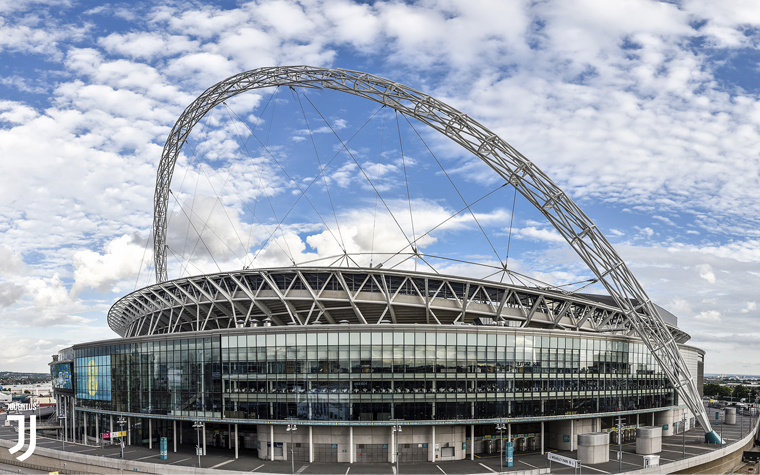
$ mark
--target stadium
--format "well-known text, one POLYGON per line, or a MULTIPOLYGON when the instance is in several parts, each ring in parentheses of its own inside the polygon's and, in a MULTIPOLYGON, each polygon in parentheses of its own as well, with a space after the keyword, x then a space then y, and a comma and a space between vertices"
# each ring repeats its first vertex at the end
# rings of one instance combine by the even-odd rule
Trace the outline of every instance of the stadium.
MULTIPOLYGON (((720 443, 701 404, 704 351, 688 345, 689 335, 678 328, 677 317, 654 304, 609 242, 575 203, 534 164, 477 121, 432 97, 386 79, 352 71, 299 66, 256 69, 227 79, 204 92, 185 110, 167 139, 157 176, 153 236, 156 282, 119 298, 108 313, 108 325, 120 338, 77 344, 58 353, 50 365, 60 410, 67 418, 67 438, 94 444, 104 431, 125 431, 127 444, 153 446, 165 437, 174 451, 179 444, 226 448, 261 459, 337 462, 451 461, 500 450, 498 440, 511 441, 516 452, 578 449, 578 434, 606 432, 631 441, 637 427, 660 425, 667 436, 701 425, 707 441, 720 443), (240 269, 168 278, 169 203, 171 178, 189 134, 212 109, 245 92, 267 87, 321 89, 350 94, 425 124, 481 160, 508 186, 527 200, 571 246, 608 296, 533 284, 501 263, 489 277, 473 278, 406 266, 363 262, 345 250, 329 266, 310 262, 271 267, 244 266, 240 269), (500 271, 509 281, 491 277, 500 271)), ((400 262, 429 262, 416 235, 403 252, 391 256, 400 262)))

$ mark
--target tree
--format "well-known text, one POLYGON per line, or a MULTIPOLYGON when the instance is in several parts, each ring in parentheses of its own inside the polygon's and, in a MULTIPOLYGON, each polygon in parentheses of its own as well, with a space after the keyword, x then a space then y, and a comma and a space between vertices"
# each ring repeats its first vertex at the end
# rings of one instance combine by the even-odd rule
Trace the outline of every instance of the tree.
POLYGON ((704 385, 704 394, 711 397, 729 397, 732 395, 732 391, 729 387, 714 383, 709 383, 704 385))
POLYGON ((704 395, 711 397, 719 396, 720 392, 720 385, 715 383, 708 383, 704 385, 704 395))
POLYGON ((745 398, 749 396, 749 390, 744 386, 740 384, 734 388, 732 393, 732 397, 740 399, 745 398))

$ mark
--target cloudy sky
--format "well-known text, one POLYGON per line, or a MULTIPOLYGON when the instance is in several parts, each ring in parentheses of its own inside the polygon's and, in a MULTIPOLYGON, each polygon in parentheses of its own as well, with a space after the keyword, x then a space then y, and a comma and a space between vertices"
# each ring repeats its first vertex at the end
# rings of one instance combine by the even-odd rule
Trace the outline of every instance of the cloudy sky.
MULTIPOLYGON (((0 0, 0 369, 45 371, 51 354, 76 342, 113 337, 104 317, 113 301, 152 280, 150 236, 156 168, 166 136, 185 107, 202 91, 232 74, 267 66, 301 64, 366 71, 432 94, 489 127, 543 169, 581 206, 617 248, 654 300, 677 315, 692 344, 707 350, 706 372, 760 374, 758 287, 760 283, 760 81, 760 7, 753 1, 568 1, 396 2, 302 1, 97 3, 93 2, 0 0)), ((329 203, 328 184, 350 198, 336 198, 334 217, 352 225, 315 224, 298 214, 277 233, 268 233, 273 218, 289 207, 299 186, 320 175, 308 169, 287 179, 261 172, 309 147, 337 150, 325 128, 328 123, 346 140, 377 110, 338 102, 314 92, 299 96, 288 90, 241 96, 208 122, 193 143, 199 155, 182 155, 175 177, 169 243, 175 250, 169 277, 215 269, 199 249, 192 264, 186 231, 221 202, 217 248, 224 269, 250 264, 258 250, 257 265, 280 265, 297 255, 302 260, 337 252, 395 245, 392 221, 376 217, 377 201, 350 199, 364 168, 390 190, 389 209, 416 211, 420 229, 433 227, 457 208, 457 201, 435 196, 436 186, 399 187, 404 171, 435 166, 409 124, 384 111, 373 119, 376 149, 357 145, 356 157, 340 156, 315 190, 314 200, 329 203), (271 135, 271 149, 247 151, 247 165, 234 165, 233 115, 271 135), (255 217, 248 205, 272 200, 271 216, 255 217), (320 124, 317 109, 332 103, 333 109, 320 124), (402 138, 408 154, 399 161, 402 138), (227 187, 222 176, 237 178, 227 187), (242 251, 232 251, 232 236, 242 251)), ((461 229, 473 230, 472 216, 460 215, 419 246, 463 253, 482 263, 505 259, 505 236, 512 239, 511 263, 518 270, 558 285, 589 277, 557 235, 518 197, 512 214, 512 195, 505 190, 472 214, 495 236, 493 253, 485 240, 471 251, 461 229)), ((494 176, 443 139, 421 132, 471 202, 495 187, 494 176)), ((447 263, 446 272, 469 272, 447 263)))

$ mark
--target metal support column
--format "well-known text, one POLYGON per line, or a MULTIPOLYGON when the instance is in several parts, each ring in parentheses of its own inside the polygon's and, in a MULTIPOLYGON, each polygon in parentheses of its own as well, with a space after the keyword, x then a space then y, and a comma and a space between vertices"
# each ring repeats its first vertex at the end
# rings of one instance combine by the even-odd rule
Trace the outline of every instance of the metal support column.
POLYGON ((270 451, 270 461, 274 461, 274 426, 270 424, 270 438, 269 443, 270 447, 269 453, 270 451))
POLYGON ((152 419, 150 418, 148 418, 148 433, 149 449, 152 449, 152 419))
POLYGON ((127 417, 127 445, 130 446, 131 446, 131 428, 132 426, 131 421, 131 417, 127 417))
POLYGON ((238 423, 234 424, 234 433, 235 445, 234 443, 235 451, 235 459, 239 459, 239 452, 238 431, 238 423))
MULTIPOLYGON (((353 426, 349 426, 349 463, 354 463, 354 453, 353 430, 353 426)), ((310 428, 310 448, 312 445, 312 438, 311 425, 310 428)))
MULTIPOLYGON (((109 418, 110 419, 109 430, 111 432, 113 432, 113 415, 110 415, 109 418)), ((110 445, 113 445, 114 441, 114 437, 110 437, 110 445)))
POLYGON ((203 427, 202 432, 203 432, 202 436, 203 442, 203 456, 206 456, 207 454, 206 432, 205 426, 205 422, 203 422, 203 427))
POLYGON ((87 445, 87 412, 82 412, 83 416, 83 434, 82 441, 83 445, 87 445))
POLYGON ((177 431, 176 420, 173 421, 173 452, 176 453, 177 451, 177 431))

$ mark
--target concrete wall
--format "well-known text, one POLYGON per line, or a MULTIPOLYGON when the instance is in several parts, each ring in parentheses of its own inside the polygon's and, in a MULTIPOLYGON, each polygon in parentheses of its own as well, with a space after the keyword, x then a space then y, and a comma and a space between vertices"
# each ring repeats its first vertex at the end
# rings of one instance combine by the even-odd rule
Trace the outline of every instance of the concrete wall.
POLYGON ((741 458, 745 450, 749 450, 754 444, 754 438, 758 430, 758 425, 756 425, 753 432, 747 435, 742 439, 736 443, 724 447, 712 452, 644 470, 645 469, 627 472, 627 475, 655 475, 678 474, 707 474, 724 473, 741 464, 741 458))
MULTIPOLYGON (((688 409, 680 408, 655 413, 655 421, 654 425, 663 427, 662 437, 674 435, 676 434, 674 424, 676 422, 680 423, 683 417, 686 417, 688 425, 693 415, 688 409), (667 430, 664 426, 667 425, 667 430)), ((643 423, 640 425, 649 425, 643 423)))
POLYGON ((596 427, 596 419, 580 419, 572 421, 568 420, 562 421, 553 421, 545 423, 545 447, 566 451, 577 450, 578 445, 577 440, 578 434, 589 433, 594 432, 596 427), (565 441, 566 435, 568 440, 565 441))
MULTIPOLYGON (((466 440, 466 425, 453 425, 451 426, 435 426, 435 445, 433 449, 436 461, 444 461, 461 460, 465 458, 467 452, 461 447, 466 440), (454 456, 444 457, 442 447, 451 447, 454 446, 454 456)), ((430 431, 430 427, 427 427, 428 431, 430 431)))

